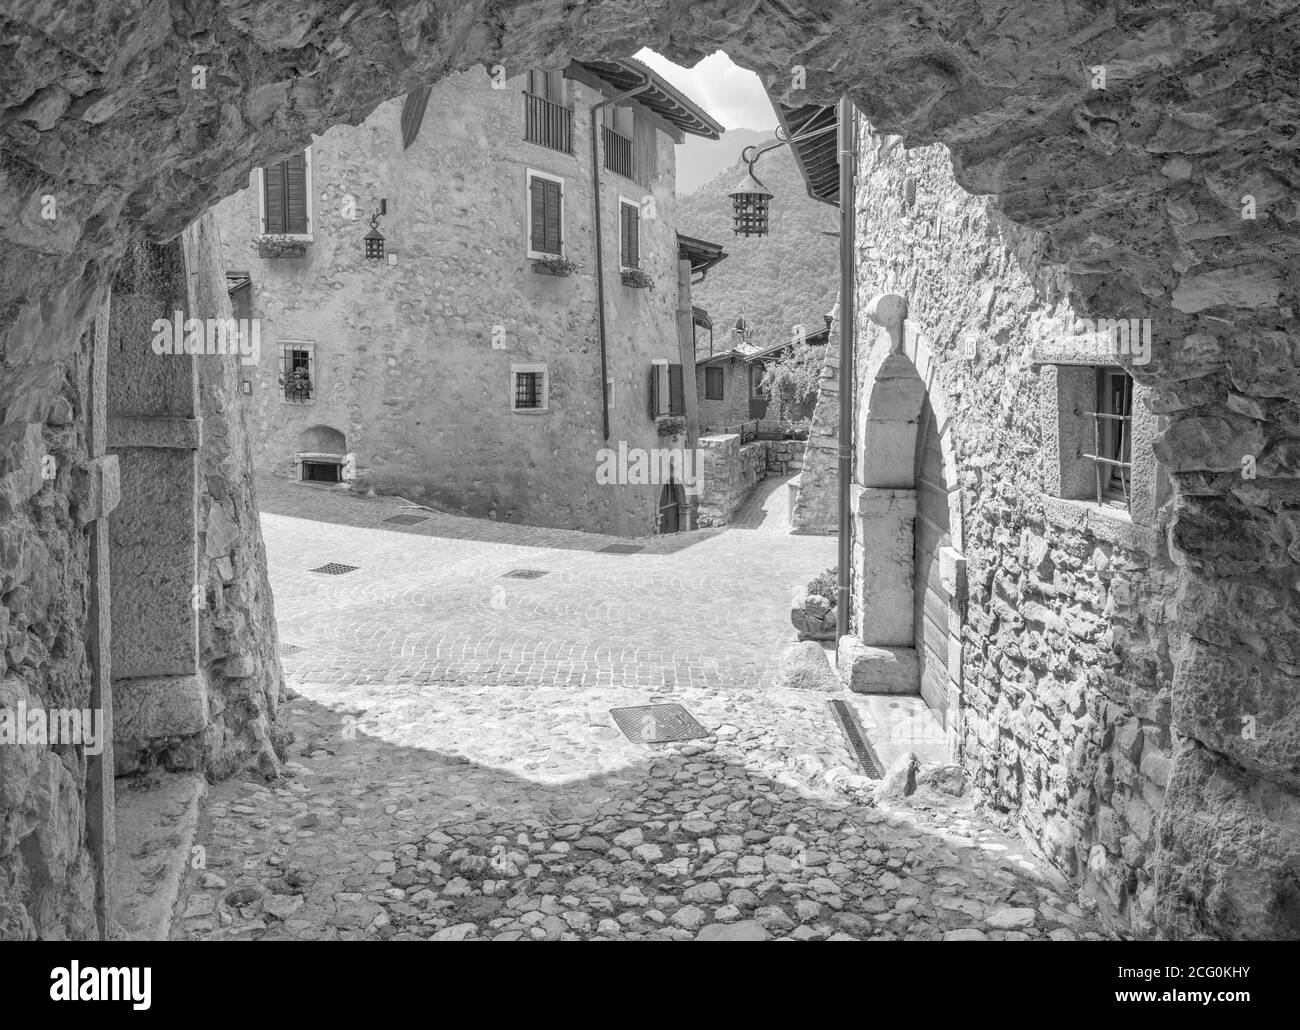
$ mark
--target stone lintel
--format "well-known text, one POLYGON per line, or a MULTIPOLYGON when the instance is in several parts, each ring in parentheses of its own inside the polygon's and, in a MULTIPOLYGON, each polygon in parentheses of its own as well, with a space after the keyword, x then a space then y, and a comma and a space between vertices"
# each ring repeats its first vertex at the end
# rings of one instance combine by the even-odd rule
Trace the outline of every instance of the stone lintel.
POLYGON ((1156 556, 1160 549, 1160 536, 1154 529, 1134 524, 1125 511, 1088 501, 1066 499, 1043 495, 1044 517, 1049 526, 1053 528, 1084 533, 1099 541, 1111 543, 1150 557, 1156 556))
POLYGON ((201 419, 165 416, 109 415, 108 447, 115 448, 141 447, 196 450, 202 443, 201 419))
POLYGON ((854 513, 864 518, 880 517, 888 514, 895 517, 914 518, 916 511, 916 489, 862 487, 855 484, 852 490, 852 505, 854 513))

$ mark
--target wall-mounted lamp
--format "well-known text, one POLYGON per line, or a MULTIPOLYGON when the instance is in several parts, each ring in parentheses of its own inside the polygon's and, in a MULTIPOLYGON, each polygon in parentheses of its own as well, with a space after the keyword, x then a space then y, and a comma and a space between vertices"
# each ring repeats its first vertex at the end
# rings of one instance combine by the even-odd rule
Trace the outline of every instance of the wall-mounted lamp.
POLYGON ((386 198, 380 201, 380 207, 370 221, 370 230, 364 238, 365 248, 365 254, 368 259, 382 260, 384 256, 385 237, 378 230, 378 218, 386 214, 386 198))

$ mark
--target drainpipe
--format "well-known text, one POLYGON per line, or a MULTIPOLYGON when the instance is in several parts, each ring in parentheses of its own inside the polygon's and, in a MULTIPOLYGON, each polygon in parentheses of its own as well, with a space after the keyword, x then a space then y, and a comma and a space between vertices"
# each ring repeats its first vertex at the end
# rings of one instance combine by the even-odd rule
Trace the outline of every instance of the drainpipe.
POLYGON ((855 319, 854 314, 855 198, 856 128, 853 105, 847 94, 840 99, 838 115, 839 143, 840 263, 840 301, 839 398, 840 402, 838 470, 839 474, 838 525, 837 640, 850 633, 850 567, 852 555, 851 515, 853 402, 855 381, 854 358, 855 319))
POLYGON ((602 220, 601 211, 601 182, 599 166, 599 139, 598 111, 605 106, 614 105, 649 89, 652 83, 648 77, 639 86, 593 105, 590 111, 591 133, 591 153, 593 177, 593 195, 597 290, 598 300, 598 334, 601 363, 603 437, 607 442, 610 436, 608 367, 606 334, 602 220))

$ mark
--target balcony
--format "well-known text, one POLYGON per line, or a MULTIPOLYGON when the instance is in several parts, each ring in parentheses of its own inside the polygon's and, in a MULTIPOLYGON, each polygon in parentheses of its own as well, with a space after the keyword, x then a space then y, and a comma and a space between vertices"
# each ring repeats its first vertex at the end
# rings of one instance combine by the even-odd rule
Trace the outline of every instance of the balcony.
POLYGON ((568 154, 572 154, 572 109, 531 93, 525 92, 525 141, 568 154))
POLYGON ((632 140, 608 126, 603 126, 604 164, 606 169, 629 179, 635 179, 635 164, 632 140))

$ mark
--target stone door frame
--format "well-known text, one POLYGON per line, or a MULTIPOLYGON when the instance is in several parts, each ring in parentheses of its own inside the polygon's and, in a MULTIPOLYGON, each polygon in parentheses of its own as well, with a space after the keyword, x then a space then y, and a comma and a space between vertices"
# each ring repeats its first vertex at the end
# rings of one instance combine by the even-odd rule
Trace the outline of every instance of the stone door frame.
POLYGON ((916 456, 918 423, 927 398, 935 415, 948 498, 950 546, 939 549, 940 577, 949 597, 947 653, 949 722, 946 737, 949 758, 957 759, 961 740, 963 631, 966 619, 966 576, 961 494, 951 420, 942 386, 936 388, 937 368, 930 342, 903 322, 895 331, 878 333, 869 350, 862 394, 856 407, 853 506, 854 561, 853 606, 858 639, 870 647, 888 649, 894 667, 908 671, 919 697, 920 666, 913 639, 914 536, 917 505, 916 456))

